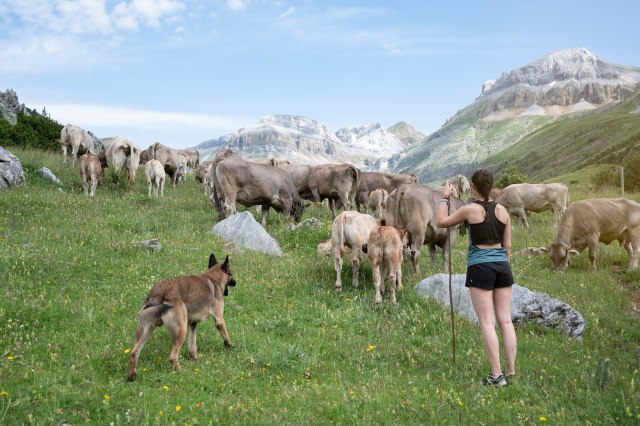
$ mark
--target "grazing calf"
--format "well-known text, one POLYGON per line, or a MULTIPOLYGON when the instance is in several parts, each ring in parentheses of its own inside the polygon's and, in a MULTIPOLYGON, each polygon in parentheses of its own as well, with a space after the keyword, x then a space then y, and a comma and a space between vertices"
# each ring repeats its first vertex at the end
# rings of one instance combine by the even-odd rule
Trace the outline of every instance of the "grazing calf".
POLYGON ((160 196, 163 196, 163 191, 165 179, 166 174, 165 173, 163 164, 157 160, 149 160, 145 166, 145 172, 147 180, 148 186, 148 195, 149 197, 153 195, 158 196, 158 192, 160 192, 160 196))
POLYGON ((378 218, 382 217, 384 213, 384 206, 388 196, 388 192, 384 189, 380 188, 373 191, 369 194, 368 201, 368 207, 371 208, 372 212, 377 214, 378 218))
POLYGON ((79 157, 79 168, 85 195, 92 197, 95 195, 95 190, 98 183, 102 178, 102 168, 98 156, 90 151, 88 151, 79 157))
POLYGON ((391 303, 396 304, 396 290, 402 289, 402 272, 403 248, 408 242, 408 236, 406 230, 389 226, 384 226, 384 220, 381 220, 381 225, 373 228, 370 233, 368 242, 367 253, 371 264, 376 294, 375 295, 375 303, 378 304, 382 303, 382 294, 385 290, 384 281, 388 276, 391 303))
POLYGON ((343 261, 344 249, 345 245, 351 248, 352 270, 352 282, 353 288, 357 288, 359 284, 358 279, 358 275, 361 253, 367 251, 370 230, 377 226, 377 222, 372 216, 354 211, 344 211, 335 218, 333 223, 331 244, 334 257, 334 262, 336 274, 336 279, 335 288, 337 292, 342 292, 342 287, 341 274, 343 261))

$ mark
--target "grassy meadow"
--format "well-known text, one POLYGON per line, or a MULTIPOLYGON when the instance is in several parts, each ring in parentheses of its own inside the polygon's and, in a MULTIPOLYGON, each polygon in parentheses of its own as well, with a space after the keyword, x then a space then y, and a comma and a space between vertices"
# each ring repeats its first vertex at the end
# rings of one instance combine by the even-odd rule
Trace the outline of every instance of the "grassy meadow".
MULTIPOLYGON (((553 273, 547 257, 514 256, 512 264, 517 283, 571 304, 588 320, 583 341, 571 340, 560 332, 537 324, 516 325, 519 342, 517 377, 502 389, 482 387, 480 381, 489 371, 478 327, 456 316, 457 362, 453 366, 449 309, 417 296, 412 286, 442 269, 430 265, 426 248, 422 252, 420 277, 415 275, 409 262, 404 263, 404 288, 395 307, 385 299, 381 307, 373 306, 374 292, 369 261, 362 261, 360 289, 352 289, 349 261, 343 269, 344 292, 335 294, 333 260, 316 255, 316 244, 330 237, 332 218, 327 210, 320 216, 320 228, 291 231, 283 218, 271 212, 269 232, 278 240, 286 256, 276 257, 231 249, 209 232, 216 222, 216 213, 191 176, 175 190, 167 185, 164 199, 149 198, 141 167, 135 192, 104 182, 92 200, 84 196, 77 171, 63 164, 61 154, 6 147, 20 158, 28 179, 27 185, 0 194, 0 424, 174 424, 178 425, 235 424, 640 424, 640 270, 626 273, 627 253, 616 244, 599 246, 598 272, 590 273, 587 254, 575 257, 566 273, 553 273), (186 343, 181 354, 182 372, 172 372, 168 360, 171 343, 167 331, 157 328, 139 357, 137 382, 129 383, 125 378, 139 307, 154 282, 178 275, 203 273, 211 251, 221 260, 228 253, 237 283, 226 298, 225 321, 235 348, 227 351, 211 319, 198 326, 199 361, 187 358, 186 343), (63 192, 35 172, 44 165, 64 181, 63 192), (134 246, 133 242, 157 237, 164 248, 157 252, 134 246)), ((532 214, 529 233, 519 226, 514 228, 513 249, 547 245, 556 237, 551 213, 532 214)), ((571 200, 618 196, 612 191, 594 192, 587 179, 567 178, 571 200)), ((452 262, 454 273, 465 273, 467 236, 457 238, 452 262)), ((316 208, 306 210, 304 219, 318 214, 316 208)), ((626 195, 639 201, 640 193, 626 195)))

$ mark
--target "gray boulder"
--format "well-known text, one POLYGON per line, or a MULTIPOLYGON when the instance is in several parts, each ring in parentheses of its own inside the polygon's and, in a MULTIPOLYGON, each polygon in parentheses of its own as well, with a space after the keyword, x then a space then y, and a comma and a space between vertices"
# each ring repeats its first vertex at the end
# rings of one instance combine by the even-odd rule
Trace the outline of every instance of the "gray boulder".
POLYGON ((25 183, 25 175, 19 159, 13 154, 2 147, 0 147, 0 189, 6 190, 25 183))
POLYGON ((59 185, 63 185, 63 183, 52 171, 45 167, 41 167, 38 171, 43 177, 59 185))
POLYGON ((254 218, 247 210, 233 215, 219 222, 212 228, 211 232, 236 246, 243 247, 250 250, 275 255, 282 256, 283 253, 277 241, 267 233, 267 232, 254 218))
MULTIPOLYGON (((583 316, 569 305, 557 299, 552 298, 545 294, 533 292, 524 287, 514 284, 511 310, 513 323, 536 322, 557 329, 561 329, 571 337, 581 340, 586 326, 586 322, 583 316)), ((427 278, 416 285, 415 289, 421 296, 432 298, 449 308, 449 274, 437 274, 427 278)), ((466 274, 453 274, 452 279, 453 307, 462 316, 475 323, 478 322, 470 297, 469 290, 464 286, 466 274)))
POLYGON ((150 249, 154 251, 159 251, 162 249, 162 245, 160 243, 158 239, 154 238, 153 239, 141 241, 135 241, 131 244, 138 247, 142 247, 150 249))

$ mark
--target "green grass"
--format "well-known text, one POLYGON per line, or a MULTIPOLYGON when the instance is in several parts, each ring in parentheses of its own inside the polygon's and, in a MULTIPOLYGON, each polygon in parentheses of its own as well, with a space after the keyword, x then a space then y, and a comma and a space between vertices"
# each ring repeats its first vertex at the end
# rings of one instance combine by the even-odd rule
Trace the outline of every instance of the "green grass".
MULTIPOLYGON (((638 303, 639 273, 620 272, 627 264, 626 252, 616 245, 600 246, 597 273, 590 273, 587 256, 579 255, 565 274, 552 273, 548 257, 514 257, 513 267, 517 283, 570 303, 587 318, 584 341, 571 340, 554 330, 535 324, 518 325, 518 378, 505 389, 487 389, 478 384, 488 370, 478 327, 457 317, 457 365, 451 366, 451 339, 448 309, 416 295, 412 286, 440 269, 431 266, 425 249, 421 259, 422 277, 415 276, 409 263, 404 263, 404 288, 395 307, 386 301, 376 309, 369 261, 363 261, 360 289, 352 290, 350 265, 343 267, 344 293, 335 294, 333 261, 316 255, 316 243, 330 237, 331 217, 324 211, 319 229, 288 230, 286 220, 271 213, 269 231, 280 243, 286 256, 275 257, 244 251, 231 252, 231 264, 237 283, 226 299, 226 324, 235 348, 227 351, 211 320, 199 325, 199 361, 188 360, 185 347, 181 356, 182 372, 171 372, 168 360, 170 341, 166 330, 157 329, 140 356, 137 382, 125 382, 129 350, 133 343, 138 310, 153 282, 178 275, 202 273, 212 251, 220 258, 228 253, 224 242, 210 234, 216 216, 210 202, 196 190, 192 176, 175 190, 166 187, 164 199, 149 198, 140 172, 135 193, 105 183, 98 188, 94 200, 83 196, 77 172, 61 163, 61 155, 7 148, 20 157, 27 171, 28 184, 0 195, 0 424, 491 424, 539 424, 544 417, 549 424, 637 424, 640 419, 639 373, 640 321, 631 303, 638 303), (64 181, 63 192, 34 173, 44 164, 64 181), (133 246, 132 241, 158 237, 164 249, 157 253, 133 246)), ((520 227, 514 228, 514 249, 549 244, 555 236, 550 213, 532 215, 528 234, 520 227)), ((464 273, 466 238, 458 238, 454 249, 453 272, 464 273)), ((589 188, 571 187, 571 200, 597 196, 589 188)), ((305 218, 315 215, 314 207, 305 213, 305 218)))
POLYGON ((640 94, 628 101, 605 109, 568 115, 532 132, 511 146, 484 161, 484 165, 498 171, 512 164, 520 171, 534 180, 539 180, 576 171, 591 165, 607 163, 620 164, 627 154, 640 148, 640 114, 634 112, 640 101, 640 94))

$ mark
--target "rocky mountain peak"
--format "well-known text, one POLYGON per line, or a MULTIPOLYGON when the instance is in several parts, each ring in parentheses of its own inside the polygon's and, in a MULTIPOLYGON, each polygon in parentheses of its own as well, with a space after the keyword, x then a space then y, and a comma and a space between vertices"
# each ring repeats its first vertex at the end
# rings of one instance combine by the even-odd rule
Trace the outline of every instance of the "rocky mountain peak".
POLYGON ((426 135, 418 131, 410 124, 406 122, 402 121, 390 127, 385 131, 394 135, 406 144, 412 144, 424 138, 426 135))
POLYGON ((493 93, 520 84, 535 86, 539 86, 572 80, 576 82, 594 80, 621 80, 625 82, 634 83, 638 81, 637 73, 628 74, 624 72, 624 68, 604 62, 586 48, 571 48, 554 52, 544 56, 522 67, 502 74, 495 82, 489 81, 484 83, 482 95, 493 93))

